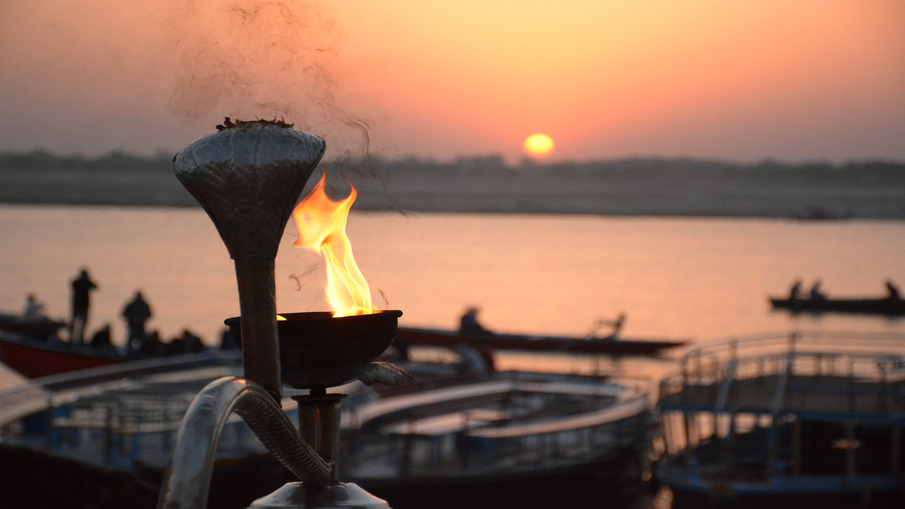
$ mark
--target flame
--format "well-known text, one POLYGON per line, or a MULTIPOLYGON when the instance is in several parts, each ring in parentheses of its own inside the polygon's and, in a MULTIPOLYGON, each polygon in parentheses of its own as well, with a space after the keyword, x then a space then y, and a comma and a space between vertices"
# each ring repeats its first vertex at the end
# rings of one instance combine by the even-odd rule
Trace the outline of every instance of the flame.
POLYGON ((332 200, 325 194, 325 173, 313 190, 296 207, 292 213, 300 236, 294 245, 317 252, 325 259, 327 274, 325 289, 327 300, 333 309, 335 317, 368 314, 379 311, 372 303, 369 287, 354 258, 350 242, 345 231, 346 223, 350 209, 357 196, 357 191, 353 186, 350 195, 343 200, 337 201, 332 200))

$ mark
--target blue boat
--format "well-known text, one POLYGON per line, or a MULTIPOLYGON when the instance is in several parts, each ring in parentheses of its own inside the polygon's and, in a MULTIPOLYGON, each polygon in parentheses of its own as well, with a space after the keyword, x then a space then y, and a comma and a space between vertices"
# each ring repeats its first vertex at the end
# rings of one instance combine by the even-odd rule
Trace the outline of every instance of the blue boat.
POLYGON ((813 332, 769 335, 741 338, 691 350, 682 360, 681 371, 661 381, 658 405, 661 416, 661 458, 656 469, 657 479, 672 489, 674 507, 904 507, 905 499, 905 449, 901 440, 905 423, 905 338, 893 335, 813 332))

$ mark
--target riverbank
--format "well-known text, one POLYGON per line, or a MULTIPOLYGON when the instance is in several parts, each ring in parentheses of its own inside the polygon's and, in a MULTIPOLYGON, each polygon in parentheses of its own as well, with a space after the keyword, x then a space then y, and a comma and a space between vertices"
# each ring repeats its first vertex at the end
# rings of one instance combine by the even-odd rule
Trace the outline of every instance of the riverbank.
MULTIPOLYGON (((905 164, 888 162, 856 162, 843 165, 815 164, 789 165, 770 161, 753 165, 681 159, 640 159, 544 165, 526 162, 516 167, 507 166, 500 157, 462 159, 444 163, 421 160, 388 161, 375 158, 322 165, 341 195, 348 179, 359 191, 356 210, 396 210, 404 212, 580 214, 620 216, 690 216, 822 219, 905 219, 905 164)), ((94 160, 62 158, 44 152, 0 155, 0 203, 41 204, 195 207, 197 203, 173 176, 169 157, 141 158, 116 153, 94 160)))

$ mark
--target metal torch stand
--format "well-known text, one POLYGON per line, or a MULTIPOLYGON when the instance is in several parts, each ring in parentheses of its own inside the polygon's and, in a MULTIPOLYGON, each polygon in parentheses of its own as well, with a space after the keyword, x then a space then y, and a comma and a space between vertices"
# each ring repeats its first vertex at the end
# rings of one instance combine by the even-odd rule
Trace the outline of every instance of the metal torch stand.
POLYGON ((296 396, 292 398, 298 405, 299 434, 301 439, 307 443, 328 463, 332 463, 332 474, 334 478, 339 477, 339 460, 341 412, 340 408, 341 400, 345 398, 346 394, 326 394, 325 390, 312 390, 308 395, 296 396))
MULTIPOLYGON (((386 509, 388 505, 353 484, 338 483, 339 395, 329 397, 321 387, 312 395, 299 398, 301 436, 280 408, 283 375, 291 366, 282 365, 275 305, 274 262, 284 229, 298 196, 327 148, 322 138, 295 130, 281 122, 256 121, 232 125, 227 118, 228 126, 191 143, 174 157, 174 173, 212 219, 235 264, 241 313, 241 331, 245 378, 226 377, 208 385, 195 399, 183 419, 172 450, 158 502, 158 509, 202 509, 206 506, 217 443, 232 411, 239 414, 276 459, 304 483, 290 483, 268 497, 257 500, 251 508, 339 508, 386 509)), ((369 359, 348 358, 353 368, 363 368, 377 357, 369 359)), ((298 355, 310 361, 316 349, 298 355)), ((395 331, 397 315, 387 315, 395 331)), ((330 381, 319 381, 318 387, 333 385, 330 381)), ((351 379, 354 371, 339 378, 351 379)))
MULTIPOLYGON (((372 495, 355 484, 338 483, 325 486, 308 486, 301 482, 293 482, 285 485, 273 493, 254 502, 248 509, 294 508, 321 509, 336 508, 389 509, 387 502, 372 495)), ((341 418, 340 403, 346 394, 327 394, 322 390, 312 390, 309 395, 292 397, 298 404, 299 431, 301 439, 314 448, 324 461, 331 465, 334 478, 338 476, 339 468, 340 430, 341 418)))
POLYGON ((225 377, 211 383, 200 392, 186 413, 176 437, 165 474, 157 509, 200 509, 206 507, 216 450, 223 429, 232 412, 239 414, 276 459, 304 482, 288 483, 270 495, 255 501, 250 507, 258 509, 275 508, 318 509, 348 508, 367 509, 389 509, 387 502, 371 495, 356 485, 337 482, 340 420, 340 401, 345 395, 340 394, 328 395, 318 392, 312 395, 298 397, 301 436, 266 390, 252 381, 235 377, 225 377))

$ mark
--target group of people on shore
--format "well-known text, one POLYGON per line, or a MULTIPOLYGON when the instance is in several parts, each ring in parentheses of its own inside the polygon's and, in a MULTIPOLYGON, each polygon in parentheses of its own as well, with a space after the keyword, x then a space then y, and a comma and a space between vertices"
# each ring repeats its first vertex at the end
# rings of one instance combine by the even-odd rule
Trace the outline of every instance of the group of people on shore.
MULTIPOLYGON (((147 331, 146 325, 153 315, 152 311, 141 290, 137 290, 131 299, 125 305, 121 313, 127 327, 127 335, 125 343, 119 351, 125 355, 135 357, 147 357, 199 352, 204 348, 202 339, 187 329, 179 336, 166 343, 162 342, 158 331, 147 331)), ((84 345, 101 350, 117 351, 111 340, 111 327, 108 322, 86 339, 86 329, 91 301, 91 293, 99 288, 84 267, 71 283, 71 315, 67 326, 69 343, 73 345, 84 345)), ((43 305, 31 294, 27 296, 23 317, 35 319, 43 317, 43 305)))

